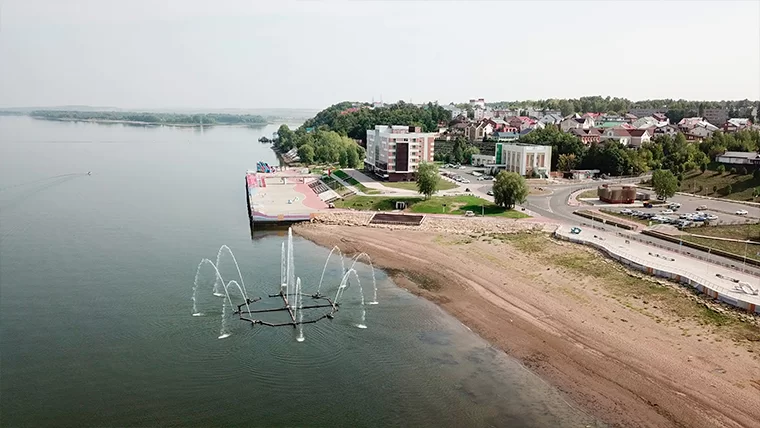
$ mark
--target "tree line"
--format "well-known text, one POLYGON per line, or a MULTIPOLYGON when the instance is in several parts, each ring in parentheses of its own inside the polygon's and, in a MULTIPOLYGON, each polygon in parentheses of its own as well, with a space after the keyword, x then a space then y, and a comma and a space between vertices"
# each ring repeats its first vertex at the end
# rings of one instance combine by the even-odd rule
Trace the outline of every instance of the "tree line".
POLYGON ((263 116, 253 115, 219 114, 215 113, 197 114, 160 113, 140 112, 122 112, 106 111, 102 112, 74 111, 59 111, 41 110, 31 112, 30 116, 41 119, 60 120, 119 121, 140 122, 154 124, 195 124, 199 125, 230 124, 253 125, 266 124, 267 120, 263 116))
POLYGON ((323 129, 308 132, 302 127, 294 131, 284 124, 278 130, 278 136, 274 143, 275 149, 283 153, 287 152, 295 148, 302 163, 309 165, 317 163, 322 164, 338 164, 342 167, 361 168, 365 155, 364 149, 354 140, 336 132, 323 129))
POLYGON ((447 125, 451 120, 451 112, 440 106, 430 103, 420 106, 399 101, 399 102, 381 107, 373 107, 368 104, 358 104, 350 102, 344 102, 333 105, 321 111, 313 118, 308 120, 303 124, 302 128, 322 129, 336 132, 354 139, 366 141, 366 131, 372 129, 377 125, 393 125, 416 126, 421 127, 423 132, 432 132, 437 130, 439 124, 447 125))

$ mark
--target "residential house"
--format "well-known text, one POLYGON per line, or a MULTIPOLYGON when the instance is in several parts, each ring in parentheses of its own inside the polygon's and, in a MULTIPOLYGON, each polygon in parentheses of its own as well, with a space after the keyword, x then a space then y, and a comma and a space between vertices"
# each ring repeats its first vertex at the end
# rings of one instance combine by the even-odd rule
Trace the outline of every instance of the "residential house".
POLYGON ((728 151, 723 154, 716 156, 715 161, 720 163, 729 164, 751 165, 755 165, 760 167, 760 153, 754 152, 734 152, 728 151))
POLYGON ((519 115, 519 111, 518 110, 508 109, 494 109, 494 117, 501 118, 505 118, 513 116, 517 116, 519 115))
POLYGON ((723 126, 723 132, 736 132, 743 129, 748 128, 753 124, 749 119, 743 118, 732 118, 727 120, 727 121, 723 126))
POLYGON ((364 162, 366 170, 373 172, 377 175, 390 181, 405 181, 412 180, 420 162, 432 162, 434 158, 434 141, 436 137, 436 133, 421 133, 421 127, 376 125, 373 130, 367 130, 367 139, 366 158, 364 162))
POLYGON ((691 129, 685 134, 688 140, 701 141, 713 134, 714 130, 708 129, 708 127, 703 124, 699 124, 691 129))
POLYGON ((649 129, 631 129, 627 131, 630 136, 629 146, 634 148, 638 148, 643 144, 651 141, 652 135, 649 129))
POLYGON ((648 128, 654 126, 658 126, 656 125, 660 122, 652 116, 648 116, 637 119, 630 124, 635 128, 648 128))
POLYGON ((661 113, 655 113, 650 116, 652 117, 658 121, 661 122, 665 122, 669 123, 669 119, 665 114, 661 113))
POLYGON ((444 106, 442 107, 450 112, 451 112, 451 117, 454 118, 458 116, 462 115, 466 118, 467 114, 466 110, 461 109, 457 107, 452 103, 448 104, 450 105, 444 106))
POLYGON ((570 134, 574 135, 580 138, 583 143, 587 145, 600 142, 602 134, 599 130, 595 128, 587 129, 578 128, 574 128, 570 130, 570 134))
POLYGON ((631 123, 638 119, 638 117, 637 116, 630 113, 626 113, 623 117, 627 123, 631 123))
POLYGON ((543 124, 546 125, 558 125, 563 121, 563 117, 559 114, 553 113, 548 113, 543 115, 539 120, 538 118, 538 122, 543 124))
POLYGON ((493 128, 492 124, 487 121, 481 121, 469 124, 467 128, 465 128, 465 136, 471 143, 475 141, 481 141, 493 132, 493 128))
POLYGON ((684 118, 678 122, 678 126, 681 131, 685 133, 689 132, 694 128, 698 126, 704 127, 708 130, 713 132, 719 129, 718 127, 712 124, 700 117, 692 117, 688 118, 684 118))
POLYGON ((560 123, 560 129, 564 132, 569 132, 570 129, 578 128, 585 129, 589 129, 595 127, 595 122, 593 118, 587 117, 583 118, 579 117, 571 117, 564 120, 560 123))
POLYGON ((673 137, 680 132, 679 128, 675 125, 669 123, 662 126, 656 126, 653 133, 653 137, 660 135, 669 135, 673 137))
POLYGON ((611 128, 604 131, 601 140, 603 141, 612 140, 617 141, 624 145, 624 146, 628 146, 631 142, 631 137, 630 130, 620 127, 616 128, 611 128))

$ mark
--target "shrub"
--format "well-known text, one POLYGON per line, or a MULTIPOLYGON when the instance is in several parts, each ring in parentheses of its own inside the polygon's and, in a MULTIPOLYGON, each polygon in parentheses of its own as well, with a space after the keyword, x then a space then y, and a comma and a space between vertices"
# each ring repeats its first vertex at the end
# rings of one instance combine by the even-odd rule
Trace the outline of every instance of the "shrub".
POLYGON ((731 175, 735 175, 737 172, 736 168, 731 168, 730 173, 731 175))
POLYGON ((714 194, 715 193, 716 193, 718 189, 717 185, 714 185, 712 189, 714 194))
POLYGON ((747 175, 748 173, 748 171, 746 167, 741 167, 741 169, 739 171, 740 174, 743 175, 747 175))
POLYGON ((703 174, 705 172, 707 168, 707 164, 704 164, 704 163, 700 165, 700 169, 703 174))
POLYGON ((717 171, 720 175, 721 174, 725 173, 726 170, 724 164, 723 166, 722 164, 717 167, 717 171))
POLYGON ((730 195, 732 192, 732 187, 730 184, 726 186, 724 190, 724 195, 730 195))
POLYGON ((753 178, 756 180, 760 180, 760 168, 759 168, 754 171, 753 178))

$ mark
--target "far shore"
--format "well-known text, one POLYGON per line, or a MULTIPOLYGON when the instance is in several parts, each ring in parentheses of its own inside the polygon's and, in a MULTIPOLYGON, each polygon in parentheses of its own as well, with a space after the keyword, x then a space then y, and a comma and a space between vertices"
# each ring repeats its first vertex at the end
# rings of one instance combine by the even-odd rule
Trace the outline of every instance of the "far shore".
POLYGON ((731 427, 754 426, 760 418, 760 329, 757 318, 714 305, 676 285, 628 271, 589 248, 554 240, 523 220, 504 221, 497 235, 485 229, 454 232, 444 229, 415 230, 407 227, 373 227, 316 223, 295 225, 296 234, 328 248, 337 245, 345 254, 368 253, 374 265, 387 270, 396 284, 439 305, 469 328, 558 388, 575 406, 615 427, 731 427))
POLYGON ((279 123, 277 122, 256 123, 250 124, 217 124, 219 123, 201 124, 173 123, 141 122, 143 121, 114 120, 100 119, 86 119, 64 118, 50 118, 35 116, 28 116, 38 120, 56 121, 67 122, 83 122, 94 123, 117 124, 124 124, 150 126, 161 126, 184 127, 263 127, 269 125, 279 123))

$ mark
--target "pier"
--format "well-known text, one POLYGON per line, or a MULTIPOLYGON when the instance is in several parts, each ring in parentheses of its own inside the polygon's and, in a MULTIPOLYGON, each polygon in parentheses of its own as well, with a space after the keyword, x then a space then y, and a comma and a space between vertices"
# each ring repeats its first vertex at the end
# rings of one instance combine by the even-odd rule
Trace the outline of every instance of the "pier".
POLYGON ((249 170, 246 174, 245 184, 248 210, 250 223, 252 230, 256 227, 286 226, 297 222, 310 221, 316 212, 327 208, 327 204, 310 188, 309 184, 320 179, 316 176, 306 173, 301 170, 273 168, 259 164, 256 170, 249 170))

